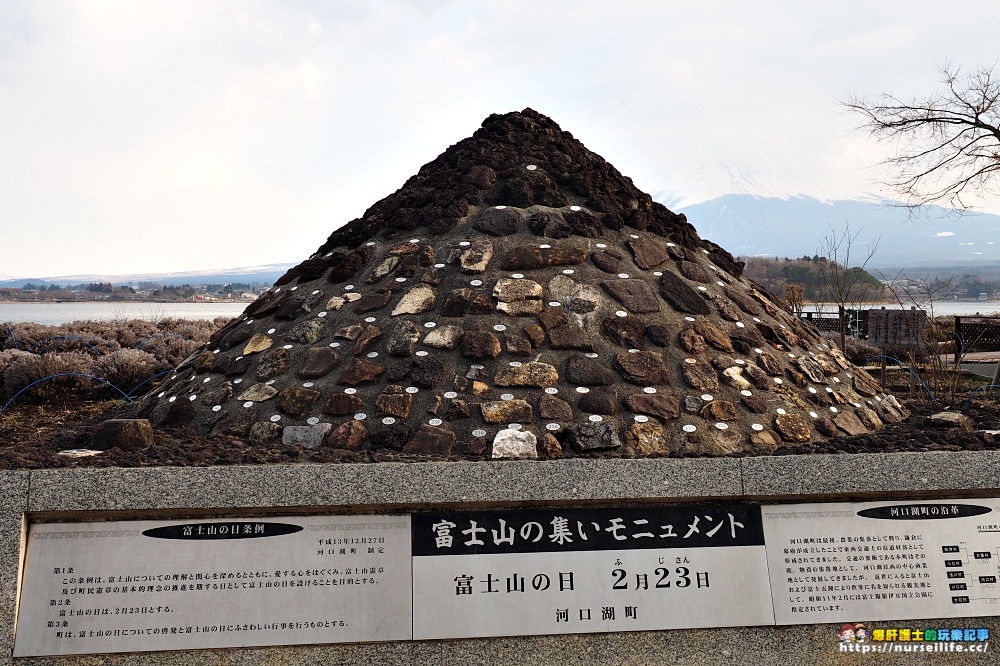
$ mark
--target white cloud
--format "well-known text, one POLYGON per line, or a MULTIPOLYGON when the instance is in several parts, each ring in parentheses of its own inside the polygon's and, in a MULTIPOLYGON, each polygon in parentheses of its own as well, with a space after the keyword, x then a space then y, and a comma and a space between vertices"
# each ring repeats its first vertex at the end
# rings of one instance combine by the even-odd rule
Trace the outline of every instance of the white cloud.
POLYGON ((19 275, 195 269, 302 260, 337 226, 359 215, 451 144, 471 134, 487 114, 531 107, 549 115, 647 190, 659 189, 697 165, 723 164, 751 173, 787 174, 816 185, 818 197, 873 191, 878 171, 868 168, 888 150, 851 131, 856 120, 843 114, 835 101, 853 91, 917 95, 933 90, 935 58, 970 63, 993 60, 1000 5, 979 7, 973 25, 959 12, 943 13, 903 1, 837 5, 668 4, 628 0, 614 6, 595 0, 544 3, 510 0, 285 3, 262 0, 179 3, 160 0, 96 0, 73 4, 36 0, 11 0, 0 5, 0 103, 6 121, 0 129, 0 212, 9 228, 45 230, 45 241, 31 234, 9 234, 0 245, 0 268, 19 275))
POLYGON ((955 232, 945 231, 941 232, 939 232, 934 235, 937 237, 947 237, 956 236, 955 232))

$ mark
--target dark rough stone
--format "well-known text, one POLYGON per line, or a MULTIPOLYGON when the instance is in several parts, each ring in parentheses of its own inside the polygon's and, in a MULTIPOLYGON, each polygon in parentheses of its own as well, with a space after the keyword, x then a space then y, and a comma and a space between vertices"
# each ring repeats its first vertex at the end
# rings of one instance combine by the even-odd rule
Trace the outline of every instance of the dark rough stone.
POLYGON ((587 334, 575 322, 571 322, 566 325, 561 327, 549 330, 549 334, 550 344, 553 349, 569 349, 583 351, 593 351, 594 347, 593 343, 587 334))
POLYGON ((602 234, 602 230, 603 224, 600 216, 589 210, 585 209, 577 211, 563 211, 563 217, 570 226, 575 234, 590 238, 599 238, 602 234))
POLYGON ((680 261, 679 266, 680 270, 684 277, 694 281, 706 283, 712 281, 712 277, 707 271, 697 264, 690 261, 680 261))
POLYGON ((510 251, 504 261, 504 268, 510 270, 527 270, 543 268, 553 266, 576 265, 586 260, 589 252, 584 248, 572 246, 561 247, 543 248, 524 246, 519 246, 510 251))
POLYGON ((207 406, 213 406, 219 404, 232 397, 233 393, 233 388, 231 383, 227 382, 215 389, 204 394, 200 404, 207 406))
POLYGON ((427 356, 423 357, 418 357, 414 362, 410 374, 410 378, 416 386, 423 388, 433 388, 439 385, 444 379, 446 373, 446 369, 443 363, 435 356, 427 356))
POLYGON ((273 315, 275 319, 286 320, 295 319, 303 312, 302 307, 305 301, 304 297, 293 298, 289 296, 275 311, 273 315))
POLYGON ((387 363, 384 379, 389 382, 399 382, 409 374, 411 367, 411 361, 396 361, 387 363))
POLYGON ((248 442, 253 446, 263 446, 268 445, 279 439, 283 429, 280 424, 271 422, 259 422, 253 424, 249 432, 248 442))
POLYGON ((855 391, 862 396, 867 397, 873 397, 882 390, 876 380, 867 373, 859 368, 855 370, 852 385, 855 391))
POLYGON ((748 362, 743 368, 743 374, 757 389, 764 390, 769 390, 770 386, 770 382, 765 371, 754 364, 748 362))
POLYGON ((682 402, 682 406, 685 412, 693 414, 698 414, 705 402, 701 398, 694 396, 685 396, 682 402))
POLYGON ((444 413, 444 420, 449 422, 466 418, 470 415, 468 403, 464 400, 460 399, 449 399, 444 413))
POLYGON ((407 357, 412 355, 420 338, 421 331, 413 322, 407 321, 398 322, 394 327, 386 343, 386 351, 390 356, 403 357, 407 357))
POLYGON ((823 435, 829 437, 836 437, 841 435, 833 421, 824 416, 814 420, 814 423, 817 431, 823 435))
POLYGON ((680 340, 682 349, 690 354, 699 354, 709 348, 705 343, 705 339, 690 329, 682 330, 678 336, 680 340))
POLYGON ((475 292, 468 288, 451 291, 444 300, 440 310, 442 316, 451 317, 464 317, 468 315, 478 315, 489 314, 493 312, 494 306, 486 293, 481 291, 475 292))
POLYGON ((195 356, 190 362, 190 366, 194 368, 198 372, 204 372, 209 370, 213 367, 215 362, 214 353, 209 350, 204 350, 195 356))
POLYGON ((259 362, 256 369, 256 376, 261 381, 266 381, 288 371, 290 363, 287 350, 282 348, 270 352, 262 357, 259 362))
POLYGON ((329 373, 339 365, 341 358, 339 354, 329 347, 313 347, 307 350, 299 366, 298 376, 303 379, 314 379, 322 377, 329 373))
POLYGON ((386 306, 392 300, 392 295, 388 293, 368 293, 355 303, 354 312, 362 314, 377 310, 386 306))
POLYGON ((605 415, 613 415, 617 413, 617 401, 613 395, 602 391, 594 390, 580 396, 578 402, 578 406, 583 412, 605 415))
POLYGON ((615 274, 619 272, 619 267, 623 257, 621 254, 613 250, 603 250, 595 252, 591 255, 591 259, 595 266, 604 272, 615 274))
POLYGON ((484 190, 489 189, 496 182, 496 172, 488 166, 479 164, 471 167, 464 177, 463 181, 474 186, 479 189, 484 190))
POLYGON ((342 370, 337 383, 343 385, 356 386, 365 383, 370 383, 376 381, 378 377, 385 372, 385 367, 383 364, 364 358, 354 359, 342 370))
POLYGON ((566 326, 569 322, 566 312, 560 307, 546 307, 539 313, 538 317, 545 329, 550 331, 555 328, 566 326))
POLYGON ((820 364, 807 356, 801 356, 795 361, 801 370, 808 378, 812 382, 818 384, 827 384, 826 377, 820 364))
POLYGON ((636 317, 616 317, 604 319, 601 323, 601 332, 604 337, 621 346, 628 348, 640 348, 644 346, 646 325, 636 317))
POLYGON ((563 456, 563 447, 556 437, 549 433, 545 433, 541 439, 540 446, 546 458, 551 459, 557 459, 563 456))
POLYGON ((353 350, 353 355, 358 355, 367 352, 382 336, 382 330, 373 324, 366 327, 355 343, 353 350))
POLYGON ((361 333, 365 328, 363 324, 357 323, 339 329, 334 335, 335 338, 345 339, 351 341, 357 340, 361 333))
POLYGON ((523 331, 530 341, 533 347, 537 348, 544 344, 546 338, 544 329, 536 324, 528 324, 523 327, 523 331))
POLYGON ((489 331, 473 330, 465 332, 462 338, 460 347, 462 355, 467 358, 480 359, 485 359, 496 358, 501 354, 502 350, 500 343, 496 335, 489 331))
POLYGON ((484 233, 494 236, 508 236, 516 233, 521 216, 518 210, 510 208, 501 209, 489 208, 482 212, 473 223, 473 228, 484 233))
POLYGON ((774 429, 777 430, 785 441, 793 443, 801 443, 810 441, 811 437, 811 432, 809 426, 801 415, 792 413, 776 415, 774 419, 774 429))
POLYGON ((624 379, 629 382, 645 386, 666 385, 670 383, 669 373, 660 353, 640 351, 633 353, 620 353, 615 357, 625 374, 624 379))
POLYGON ((629 311, 636 314, 655 313, 660 311, 659 302, 654 291, 645 280, 637 279, 619 279, 615 280, 601 281, 601 285, 611 296, 617 300, 629 311))
POLYGON ((566 238, 570 237, 573 232, 572 228, 559 213, 547 212, 536 212, 529 216, 527 220, 527 225, 529 229, 534 235, 557 239, 566 238))
POLYGON ((360 450, 367 440, 369 434, 367 429, 362 422, 352 419, 343 424, 330 432, 325 441, 325 445, 332 448, 352 450, 360 450))
POLYGON ((611 424, 599 423, 588 423, 571 425, 567 430, 569 442, 579 451, 584 452, 606 449, 616 449, 621 447, 621 442, 616 431, 616 427, 611 424))
POLYGON ((669 347, 672 343, 673 330, 668 326, 660 324, 653 324, 646 327, 646 335, 654 345, 662 347, 669 347))
POLYGON ((736 421, 739 417, 736 407, 730 402, 722 400, 713 400, 704 405, 700 411, 700 415, 707 420, 724 422, 727 421, 736 421))
POLYGON ((753 299, 740 290, 733 288, 725 288, 724 294, 744 312, 752 316, 760 315, 760 311, 753 299))
POLYGON ((322 410, 324 414, 344 416, 342 415, 352 415, 356 413, 361 412, 365 405, 364 401, 354 395, 349 395, 341 393, 332 395, 326 402, 322 410))
POLYGON ((513 356, 527 357, 531 355, 532 351, 532 345, 528 340, 519 336, 509 334, 505 336, 505 342, 507 353, 513 356))
POLYGON ((682 363, 682 372, 687 383, 692 387, 701 391, 710 392, 716 391, 720 388, 715 372, 701 363, 692 364, 686 363, 682 363))
POLYGON ((287 340, 304 344, 312 344, 321 339, 323 335, 324 323, 323 319, 310 319, 299 324, 292 329, 286 337, 287 340))
POLYGON ((194 420, 196 413, 193 403, 186 399, 179 399, 171 404, 163 421, 162 424, 168 427, 180 427, 189 425, 194 420))
POLYGON ((697 315, 710 315, 711 309, 707 302, 697 291, 693 289, 679 276, 669 271, 663 271, 660 282, 661 294, 675 310, 697 315))
POLYGON ((760 366, 768 375, 775 376, 780 376, 784 375, 782 366, 774 356, 767 352, 760 353, 756 360, 758 366, 760 366))
POLYGON ((414 436, 403 448, 403 453, 418 455, 450 456, 457 440, 455 433, 449 429, 422 424, 414 436))
POLYGON ((749 396, 745 396, 741 397, 741 404, 751 412, 758 414, 763 414, 769 411, 766 402, 757 396, 753 395, 749 396))
POLYGON ((853 436, 867 433, 869 430, 854 413, 845 411, 838 414, 833 420, 837 427, 849 435, 853 436))
POLYGON ((704 321, 699 321, 694 324, 694 331, 701 336, 712 346, 722 351, 732 353, 734 350, 729 336, 713 325, 704 321))
POLYGON ((305 417, 311 409, 320 396, 319 392, 304 388, 287 388, 280 391, 278 397, 278 407, 284 413, 299 418, 305 417))
POLYGON ((544 394, 539 403, 539 414, 541 418, 562 422, 569 422, 573 420, 573 410, 570 404, 561 399, 549 394, 544 394))
POLYGON ((600 385, 610 385, 617 381, 617 374, 604 363, 597 359, 592 359, 582 355, 572 355, 569 360, 566 367, 565 376, 566 380, 572 384, 589 386, 600 385))
POLYGON ((636 265, 645 270, 654 268, 665 262, 669 257, 666 246, 661 242, 648 237, 646 238, 629 240, 628 244, 633 254, 636 265))
POLYGON ((626 405, 631 412, 635 413, 652 415, 665 420, 677 418, 681 412, 678 398, 661 393, 653 394, 637 393, 629 396, 626 400, 626 405))
POLYGON ((723 299, 718 298, 714 300, 721 317, 726 320, 734 322, 739 321, 741 317, 740 313, 735 306, 723 299))
POLYGON ((147 419, 111 419, 102 422, 93 434, 89 446, 92 450, 105 451, 115 448, 126 451, 132 451, 146 449, 154 443, 154 435, 151 424, 147 419))
POLYGON ((389 448, 401 451, 410 438, 412 431, 412 426, 405 422, 398 422, 391 425, 381 427, 378 431, 374 432, 371 437, 373 448, 378 449, 382 449, 389 448))
POLYGON ((413 403, 413 396, 405 392, 402 386, 395 385, 388 385, 376 399, 375 404, 380 414, 389 415, 405 419, 409 416, 409 413, 413 403))

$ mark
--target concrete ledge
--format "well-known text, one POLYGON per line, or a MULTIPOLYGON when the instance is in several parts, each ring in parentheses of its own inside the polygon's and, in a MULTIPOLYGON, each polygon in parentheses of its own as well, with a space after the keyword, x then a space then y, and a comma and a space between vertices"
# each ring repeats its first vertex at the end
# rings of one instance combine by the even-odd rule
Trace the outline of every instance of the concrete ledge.
POLYGON ((755 498, 783 500, 807 497, 812 501, 868 495, 950 493, 989 495, 997 493, 1000 488, 1000 451, 960 451, 956 452, 902 453, 851 455, 782 456, 742 459, 743 475, 743 496, 755 498))
POLYGON ((27 505, 29 472, 0 472, 0 647, 4 648, 0 655, 9 655, 13 642, 16 595, 18 589, 21 558, 24 551, 23 536, 23 520, 27 505))
POLYGON ((105 511, 130 511, 180 509, 389 506, 543 502, 620 501, 659 499, 682 500, 741 495, 742 487, 739 459, 575 459, 563 461, 524 461, 310 465, 237 466, 233 467, 39 470, 31 472, 30 512, 105 511))

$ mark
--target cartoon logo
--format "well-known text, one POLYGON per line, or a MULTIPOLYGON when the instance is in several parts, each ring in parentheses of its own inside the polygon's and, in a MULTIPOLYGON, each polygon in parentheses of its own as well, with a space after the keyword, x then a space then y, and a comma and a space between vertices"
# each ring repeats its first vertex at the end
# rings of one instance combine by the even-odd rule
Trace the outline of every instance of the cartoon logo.
POLYGON ((854 642, 856 637, 854 624, 846 623, 842 625, 839 634, 840 642, 854 642))

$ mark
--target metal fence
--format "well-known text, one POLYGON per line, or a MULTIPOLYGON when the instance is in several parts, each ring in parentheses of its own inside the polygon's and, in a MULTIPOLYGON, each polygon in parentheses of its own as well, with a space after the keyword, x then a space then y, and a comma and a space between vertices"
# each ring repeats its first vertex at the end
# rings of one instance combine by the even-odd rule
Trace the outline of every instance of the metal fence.
POLYGON ((979 351, 1000 351, 1000 317, 976 316, 954 316, 955 330, 959 338, 962 352, 979 351))

